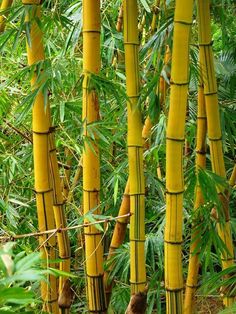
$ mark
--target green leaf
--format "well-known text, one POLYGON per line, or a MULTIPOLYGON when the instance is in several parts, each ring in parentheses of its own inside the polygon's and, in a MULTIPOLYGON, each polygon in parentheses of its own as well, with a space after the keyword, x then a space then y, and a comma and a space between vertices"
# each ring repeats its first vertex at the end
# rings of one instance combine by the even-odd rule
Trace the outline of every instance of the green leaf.
POLYGON ((12 287, 10 288, 0 288, 0 303, 4 304, 6 303, 23 304, 21 305, 26 304, 33 302, 35 302, 34 295, 34 293, 30 291, 25 290, 24 288, 18 287, 12 287))
POLYGON ((147 0, 140 0, 143 6, 148 13, 151 13, 151 11, 149 6, 147 2, 145 1, 147 0))

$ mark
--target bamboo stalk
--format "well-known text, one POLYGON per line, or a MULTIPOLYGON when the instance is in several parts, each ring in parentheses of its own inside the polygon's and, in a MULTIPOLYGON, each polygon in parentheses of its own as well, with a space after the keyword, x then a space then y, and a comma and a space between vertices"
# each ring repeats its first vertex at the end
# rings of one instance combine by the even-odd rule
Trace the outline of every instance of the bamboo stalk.
MULTIPOLYGON (((159 90, 158 90, 160 94, 160 103, 162 108, 164 112, 166 112, 166 108, 165 107, 166 101, 167 89, 169 88, 169 84, 168 84, 162 74, 160 77, 159 88, 159 90)), ((166 66, 170 63, 171 57, 171 52, 169 46, 170 45, 166 45, 164 60, 164 67, 168 67, 166 66)), ((169 78, 169 74, 168 72, 168 76, 169 78)))
POLYGON ((117 20, 116 29, 118 32, 122 32, 123 24, 123 0, 122 1, 121 5, 120 7, 118 16, 117 20))
MULTIPOLYGON (((61 183, 58 164, 56 152, 55 141, 53 132, 51 132, 49 137, 49 141, 50 155, 49 153, 50 160, 50 164, 52 180, 53 188, 53 208, 56 226, 58 228, 66 228, 67 223, 64 208, 64 202, 61 187, 61 183)), ((58 232, 57 236, 59 252, 59 256, 62 261, 60 263, 60 271, 70 272, 70 260, 71 254, 70 247, 70 243, 67 231, 63 231, 59 233, 58 232)), ((64 314, 69 313, 69 309, 72 301, 71 297, 69 279, 64 276, 60 276, 59 281, 59 297, 58 301, 60 309, 60 313, 64 314)), ((50 122, 50 116, 49 118, 49 124, 50 122)))
POLYGON ((65 168, 65 174, 63 182, 63 194, 65 201, 68 197, 68 196, 70 189, 70 178, 71 172, 72 158, 72 154, 70 150, 66 147, 65 150, 66 162, 67 168, 65 168))
POLYGON ((235 164, 231 175, 229 181, 230 186, 233 187, 235 186, 236 182, 236 164, 235 164))
MULTIPOLYGON (((83 86, 83 115, 84 131, 83 168, 83 208, 85 216, 90 210, 95 214, 100 214, 100 191, 100 165, 99 156, 98 137, 95 131, 93 135, 95 140, 91 135, 90 125, 99 120, 99 108, 98 97, 95 90, 90 87, 90 77, 91 73, 99 74, 100 65, 100 1, 88 0, 83 0, 83 71, 84 75, 83 86)), ((101 242, 102 238, 101 231, 94 226, 87 226, 84 231, 85 237, 85 250, 86 262, 87 284, 87 288, 88 308, 91 313, 104 313, 106 309, 105 291, 103 281, 103 247, 101 242)), ((90 221, 85 218, 85 223, 90 221)))
MULTIPOLYGON (((190 314, 194 312, 194 297, 198 282, 199 262, 199 252, 196 252, 196 248, 198 247, 200 240, 196 229, 198 221, 195 226, 193 223, 192 229, 190 249, 190 254, 185 294, 184 305, 184 314, 190 314)), ((196 173, 200 169, 204 169, 206 165, 206 136, 207 126, 205 105, 204 92, 204 87, 201 81, 198 90, 198 103, 197 126, 197 132, 196 155, 196 173)), ((204 202, 200 186, 197 183, 195 194, 196 192, 195 199, 194 209, 197 210, 204 202)))
MULTIPOLYGON (((198 0, 199 37, 199 44, 200 58, 201 62, 200 66, 202 70, 204 85, 204 91, 206 106, 208 137, 210 145, 210 149, 212 168, 213 172, 220 176, 226 178, 222 142, 222 138, 220 120, 218 99, 217 92, 217 85, 214 67, 211 32, 210 27, 210 0, 198 0)), ((217 227, 219 235, 227 248, 228 252, 222 253, 222 268, 226 269, 234 264, 234 250, 232 240, 230 222, 228 195, 228 191, 221 189, 218 192, 222 207, 225 223, 223 227, 219 222, 217 227)), ((224 302, 225 306, 230 306, 234 303, 234 296, 224 296, 224 302)))
POLYGON ((160 0, 155 0, 155 2, 153 6, 153 13, 151 25, 151 30, 153 34, 155 32, 157 27, 156 24, 157 26, 157 21, 159 16, 160 10, 160 0))
MULTIPOLYGON (((116 221, 116 223, 112 237, 107 258, 108 261, 115 253, 116 249, 120 247, 124 240, 128 222, 129 224, 129 217, 127 217, 116 221)), ((119 216, 126 215, 130 213, 130 195, 129 197, 130 185, 129 178, 128 178, 123 196, 123 197, 119 211, 119 216)), ((152 124, 149 116, 147 116, 143 126, 142 133, 143 145, 144 151, 149 149, 149 140, 150 140, 152 124)), ((104 277, 105 287, 106 292, 107 304, 109 305, 113 284, 113 282, 109 282, 109 275, 113 268, 112 263, 109 268, 105 273, 105 279, 104 277)))
MULTIPOLYGON (((39 230, 44 231, 48 229, 53 229, 55 225, 53 213, 53 198, 49 162, 49 140, 50 126, 48 117, 49 111, 49 105, 48 102, 45 108, 43 93, 40 91, 37 95, 33 107, 33 123, 32 127, 33 133, 33 151, 34 159, 35 187, 37 208, 38 218, 39 230)), ((23 5, 32 5, 32 7, 28 8, 27 7, 25 23, 30 23, 30 35, 31 43, 27 43, 27 51, 28 63, 30 66, 45 59, 44 57, 42 33, 35 18, 40 19, 41 13, 41 9, 38 2, 32 1, 23 1, 23 5)), ((49 283, 43 282, 41 284, 41 296, 44 303, 44 311, 54 313, 58 313, 57 292, 57 281, 55 277, 49 274, 48 279, 49 283)), ((56 238, 54 234, 45 244, 46 237, 42 235, 39 239, 41 246, 41 251, 44 259, 55 260, 56 256, 56 238)), ((38 86, 36 71, 31 81, 32 90, 40 86, 38 86)), ((55 264, 50 262, 49 267, 55 267, 55 264)))
POLYGON ((73 198, 74 191, 77 185, 79 180, 82 175, 82 157, 80 160, 74 176, 72 181, 71 186, 69 190, 68 196, 66 201, 69 205, 70 204, 73 198))
POLYGON ((130 273, 131 293, 134 294, 145 292, 146 280, 145 254, 144 250, 145 238, 145 226, 144 221, 145 217, 144 198, 145 191, 143 167, 143 150, 142 131, 141 112, 138 106, 139 92, 139 70, 138 51, 139 47, 138 30, 138 15, 137 0, 126 0, 123 2, 124 8, 124 36, 125 58, 126 82, 127 94, 130 100, 127 102, 128 110, 128 152, 129 166, 130 194, 130 210, 131 214, 130 223, 130 273))
POLYGON ((183 196, 184 187, 183 168, 183 151, 187 97, 189 78, 189 42, 192 20, 193 4, 193 0, 189 1, 185 0, 176 0, 174 22, 173 48, 172 57, 171 82, 169 115, 168 116, 166 151, 166 215, 165 238, 165 275, 166 297, 166 313, 170 314, 174 313, 179 314, 183 312, 183 286, 182 263, 182 254, 181 250, 182 240, 182 226, 183 196))
MULTIPOLYGON (((116 222, 112 238, 110 245, 108 254, 107 258, 108 262, 110 259, 114 254, 116 249, 120 247, 124 240, 126 232, 128 221, 129 223, 129 217, 125 216, 125 217, 118 220, 116 222)), ((125 190, 122 201, 119 211, 118 216, 121 216, 126 215, 130 213, 130 207, 129 186, 129 180, 128 178, 126 185, 125 190)), ((106 297, 107 301, 107 305, 109 305, 112 290, 113 284, 112 280, 110 283, 109 279, 109 275, 113 268, 113 267, 112 263, 109 268, 105 273, 104 279, 105 285, 106 297)))
MULTIPOLYGON (((108 260, 115 254, 115 250, 122 244, 124 240, 128 222, 129 222, 129 219, 122 219, 122 221, 117 221, 114 229, 107 259, 108 260)), ((144 151, 150 148, 150 144, 151 130, 153 125, 149 116, 147 116, 144 123, 142 131, 143 147, 144 151)), ((128 179, 123 196, 122 202, 119 211, 119 215, 126 214, 130 212, 129 184, 129 179, 128 179)), ((113 283, 108 280, 110 271, 111 272, 113 267, 112 263, 109 268, 105 273, 105 284, 107 303, 109 305, 113 284, 113 283)), ((159 85, 161 97, 161 102, 165 102, 166 98, 167 86, 168 85, 164 78, 160 76, 160 83, 159 85), (161 85, 161 77, 163 81, 161 85)), ((167 46, 165 53, 165 66, 169 63, 171 56, 169 46, 167 46)), ((160 164, 158 162, 157 169, 157 175, 160 180, 162 179, 160 164)), ((159 92, 158 89, 157 87, 157 92, 159 92)))
POLYGON ((0 9, 0 35, 3 31, 4 33, 5 28, 6 20, 8 13, 8 11, 6 10, 10 9, 10 8, 12 4, 13 0, 2 0, 1 6, 0 9))

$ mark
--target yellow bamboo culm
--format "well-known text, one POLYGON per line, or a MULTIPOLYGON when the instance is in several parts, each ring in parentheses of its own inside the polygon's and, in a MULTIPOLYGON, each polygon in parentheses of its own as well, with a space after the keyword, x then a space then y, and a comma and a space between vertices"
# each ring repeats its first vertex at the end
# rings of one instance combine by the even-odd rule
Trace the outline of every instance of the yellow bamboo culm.
POLYGON ((145 241, 145 225, 144 221, 145 217, 144 198, 145 191, 143 167, 143 151, 142 128, 141 113, 138 104, 140 84, 139 79, 139 65, 138 52, 139 48, 138 29, 138 15, 137 0, 126 0, 123 2, 124 10, 124 36, 125 58, 126 80, 127 95, 130 99, 127 103, 128 109, 128 157, 129 161, 130 199, 130 211, 131 215, 130 220, 130 273, 131 293, 134 294, 145 291, 146 281, 145 253, 144 249, 145 241))
POLYGON ((189 78, 189 43, 192 20, 193 8, 193 0, 176 0, 175 10, 173 44, 172 60, 171 79, 170 102, 166 140, 167 138, 166 149, 166 215, 165 238, 165 276, 166 298, 166 314, 183 314, 183 286, 182 263, 182 229, 183 193, 184 189, 183 166, 183 151, 187 97, 189 78))
POLYGON ((70 190, 70 178, 71 172, 72 158, 72 154, 70 150, 66 147, 65 149, 66 163, 66 167, 64 171, 63 189, 63 196, 66 201, 68 199, 68 195, 70 190))
MULTIPOLYGON (((62 193, 60 176, 57 157, 56 152, 55 141, 53 131, 51 127, 51 132, 49 137, 49 141, 50 155, 49 153, 50 161, 50 166, 52 179, 53 191, 53 208, 56 226, 58 228, 66 228, 67 226, 66 218, 64 208, 64 202, 62 193)), ((59 251, 59 258, 61 259, 60 266, 60 271, 70 272, 70 260, 71 254, 70 247, 70 243, 67 231, 63 231, 57 234, 57 238, 59 251)), ((69 313, 69 309, 72 301, 72 297, 71 292, 69 279, 64 276, 60 276, 59 281, 59 296, 58 301, 60 309, 60 313, 65 314, 69 313)), ((50 122, 50 114, 49 116, 49 124, 50 122)))
MULTIPOLYGON (((117 218, 112 238, 109 249, 107 260, 109 261, 109 260, 115 253, 116 249, 120 247, 124 240, 126 232, 128 221, 129 223, 129 217, 126 217, 118 219, 117 218)), ((130 211, 130 207, 129 186, 129 180, 128 178, 126 185, 118 215, 119 216, 125 215, 129 213, 130 211)), ((109 281, 109 275, 113 268, 113 267, 112 263, 109 268, 105 273, 104 279, 105 285, 106 295, 107 305, 109 305, 112 290, 113 282, 109 281)))
MULTIPOLYGON (((199 252, 196 252, 196 247, 197 249, 200 240, 196 229, 197 225, 192 225, 192 231, 190 249, 190 254, 185 294, 184 303, 184 314, 190 314, 194 313, 194 298, 196 289, 198 285, 199 259, 199 252)), ((203 84, 201 82, 198 89, 198 104, 197 125, 196 164, 196 172, 200 169, 204 169, 206 165, 206 137, 207 125, 205 105, 204 90, 203 84)), ((197 210, 204 202, 200 186, 197 183, 195 194, 196 192, 195 198, 194 209, 197 210)))
POLYGON ((116 29, 118 32, 121 32, 123 27, 123 2, 122 2, 120 7, 117 20, 116 29))
MULTIPOLYGON (((37 209, 39 230, 42 231, 55 228, 55 225, 53 211, 53 197, 49 164, 49 140, 50 126, 48 117, 49 111, 49 106, 44 104, 44 96, 42 92, 39 92, 35 99, 33 107, 33 123, 32 127, 33 135, 33 148, 34 162, 35 186, 37 209)), ((32 5, 31 8, 27 8, 26 23, 30 23, 30 38, 31 42, 27 44, 27 50, 28 64, 31 66, 43 60, 44 60, 44 55, 42 39, 42 33, 35 18, 40 19, 40 5, 32 5)), ((41 283, 41 294, 44 305, 44 311, 51 313, 59 313, 57 298, 58 300, 57 289, 57 281, 55 277, 49 274, 48 279, 48 283, 44 282, 41 283)), ((47 236, 41 236, 39 239, 41 246, 42 257, 47 260, 56 260, 56 238, 54 234, 47 240, 47 236)), ((32 89, 39 88, 36 73, 31 80, 32 89)), ((49 267, 55 267, 55 264, 50 262, 49 267)), ((26 6, 28 2, 23 1, 26 6)))
POLYGON ((7 10, 11 7, 13 0, 2 0, 1 6, 0 9, 0 35, 3 31, 4 33, 5 27, 7 14, 8 14, 7 10))
POLYGON ((153 6, 153 12, 151 26, 151 30, 153 34, 156 30, 157 26, 157 22, 160 11, 160 0, 155 0, 155 2, 153 6))
POLYGON ((73 198, 74 192, 75 189, 78 183, 78 182, 82 175, 82 157, 79 161, 76 171, 71 184, 68 195, 66 202, 69 204, 70 204, 73 198))
MULTIPOLYGON (((108 261, 115 253, 116 249, 120 247, 124 240, 128 222, 129 224, 129 217, 125 217, 117 220, 115 226, 111 241, 107 258, 108 261)), ((118 216, 121 216, 130 213, 130 198, 129 194, 130 186, 129 178, 128 178, 123 196, 123 197, 119 211, 118 216)), ((149 140, 150 140, 152 124, 149 116, 147 116, 143 126, 142 132, 143 146, 145 152, 149 147, 149 140)), ((105 273, 105 286, 107 302, 107 305, 109 305, 113 284, 113 283, 109 281, 109 275, 113 268, 112 263, 109 268, 105 273)))
MULTIPOLYGON (((83 208, 85 216, 90 210, 94 214, 100 214, 100 172, 99 151, 96 131, 90 125, 99 120, 99 108, 98 97, 95 90, 90 85, 90 75, 99 73, 100 67, 100 1, 88 0, 83 0, 83 72, 84 76, 83 85, 83 122, 84 126, 83 173, 83 208)), ((85 241, 86 272, 87 274, 87 295, 89 311, 92 313, 104 313, 106 309, 105 288, 104 290, 103 276, 104 272, 103 267, 103 255, 102 236, 101 232, 94 226, 84 227, 85 241)), ((85 223, 90 222, 86 218, 85 223)))
MULTIPOLYGON (((158 89, 157 93, 158 91, 160 95, 160 103, 161 107, 165 113, 166 111, 166 101, 167 91, 169 87, 169 85, 168 83, 163 76, 162 74, 160 77, 160 80, 158 89)), ((166 45, 164 60, 164 67, 167 68, 167 66, 170 62, 171 58, 171 52, 169 46, 170 45, 166 45)), ((169 74, 166 75, 169 76, 169 74)))
MULTIPOLYGON (((208 136, 210 145, 210 149, 212 168, 213 172, 222 177, 226 177, 223 152, 220 119, 217 92, 217 85, 214 67, 214 62, 213 57, 210 18, 210 0, 198 0, 199 39, 200 60, 201 60, 200 66, 202 71, 204 84, 204 91, 206 106, 208 136)), ((225 225, 218 224, 218 231, 219 235, 226 246, 228 251, 223 254, 222 259, 222 268, 226 269, 234 264, 234 252, 231 233, 229 210, 227 192, 221 189, 219 191, 219 198, 221 202, 225 220, 225 225)), ((224 296, 224 302, 225 306, 231 306, 234 301, 234 296, 224 296)))
POLYGON ((229 181, 230 186, 233 187, 236 185, 236 164, 235 164, 231 175, 229 181))

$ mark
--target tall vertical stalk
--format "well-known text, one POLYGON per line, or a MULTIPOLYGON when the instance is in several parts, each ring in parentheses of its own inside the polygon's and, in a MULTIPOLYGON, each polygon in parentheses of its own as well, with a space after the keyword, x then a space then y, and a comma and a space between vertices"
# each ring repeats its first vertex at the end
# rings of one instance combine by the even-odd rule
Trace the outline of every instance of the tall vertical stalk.
MULTIPOLYGON (((197 286, 198 281, 199 263, 199 252, 196 252, 196 247, 197 249, 200 240, 198 235, 198 231, 196 230, 197 224, 192 226, 192 231, 190 249, 190 254, 188 270, 188 274, 186 284, 185 296, 184 303, 184 313, 189 314, 193 313, 194 300, 194 296, 197 286)), ((205 106, 204 91, 203 83, 201 81, 198 90, 198 103, 197 124, 197 128, 196 161, 196 172, 200 169, 204 169, 206 164, 206 134, 207 126, 205 106)), ((196 192, 194 208, 196 211, 204 202, 200 186, 197 183, 195 194, 196 192)))
MULTIPOLYGON (((99 120, 99 108, 98 97, 95 90, 90 85, 90 81, 91 73, 95 74, 99 73, 100 67, 100 1, 88 0, 83 0, 83 72, 84 76, 83 85, 83 115, 84 131, 83 168, 83 203, 84 215, 91 211, 95 214, 100 214, 100 165, 99 156, 98 137, 93 127, 93 135, 91 125, 99 120)), ((84 231, 85 237, 85 250, 86 262, 87 284, 87 294, 89 310, 92 313, 103 313, 106 309, 105 291, 103 281, 103 258, 102 233, 94 226, 87 226, 84 231)), ((84 223, 88 222, 87 218, 84 223)))
POLYGON ((10 8, 12 4, 13 0, 2 0, 1 6, 0 9, 0 33, 4 32, 5 28, 6 18, 8 12, 5 11, 10 8))
MULTIPOLYGON (((117 219, 111 241, 109 249, 109 251, 107 259, 109 262, 109 260, 114 254, 116 249, 120 247, 120 246, 123 242, 126 234, 127 225, 129 221, 129 217, 125 217, 123 218, 117 219)), ((128 178, 126 185, 118 215, 119 216, 121 216, 129 213, 130 211, 130 202, 129 191, 130 185, 129 180, 128 178)), ((107 305, 109 305, 112 290, 113 282, 109 282, 109 275, 113 268, 113 267, 112 263, 109 268, 105 273, 105 277, 104 278, 106 293, 107 305)))
POLYGON ((160 4, 161 0, 155 0, 153 7, 153 12, 151 26, 152 33, 154 33, 156 30, 157 26, 157 22, 160 10, 160 4))
POLYGON ((128 109, 128 157, 129 161, 130 199, 130 210, 131 214, 130 221, 130 273, 131 293, 134 294, 145 291, 146 281, 145 252, 144 253, 145 237, 145 225, 144 221, 145 217, 144 198, 145 189, 143 167, 143 150, 142 129, 141 112, 138 104, 140 84, 139 79, 139 68, 138 51, 139 47, 138 30, 138 15, 137 0, 125 0, 123 4, 124 8, 124 36, 125 58, 126 80, 127 96, 128 94, 129 99, 127 103, 128 109))
POLYGON ((234 164, 234 167, 231 175, 229 181, 230 186, 233 187, 235 186, 236 182, 236 164, 234 164))
MULTIPOLYGON (((53 190, 53 208, 56 226, 58 228, 66 228, 67 225, 66 220, 64 208, 64 202, 62 193, 60 176, 56 152, 55 141, 53 132, 51 132, 49 138, 50 155, 49 153, 53 190)), ((70 248, 70 243, 67 231, 63 231, 59 233, 58 232, 57 236, 59 252, 59 256, 61 260, 60 265, 60 271, 70 272, 70 259, 71 255, 70 248)), ((71 304, 71 294, 69 280, 66 276, 61 276, 59 279, 59 298, 58 300, 61 313, 64 314, 69 313, 69 309, 71 304)), ((49 120, 50 122, 50 115, 49 120)))
POLYGON ((120 32, 122 31, 123 23, 123 0, 121 0, 121 4, 119 10, 119 12, 116 25, 116 29, 119 33, 120 32))
POLYGON ((166 313, 170 314, 174 313, 179 314, 183 312, 183 286, 182 263, 182 254, 181 250, 182 240, 182 222, 183 200, 184 183, 183 172, 183 150, 185 127, 185 122, 187 99, 189 76, 189 43, 192 20, 193 0, 176 0, 175 10, 173 44, 172 60, 171 79, 170 104, 168 119, 166 142, 166 204, 165 250, 165 270, 166 302, 166 313))
MULTIPOLYGON (((220 120, 217 92, 217 85, 214 67, 211 32, 210 27, 210 0, 198 0, 199 37, 199 42, 200 58, 201 62, 200 66, 202 70, 204 85, 204 91, 206 106, 208 136, 210 145, 210 149, 212 168, 216 174, 225 178, 226 176, 224 161, 222 142, 222 138, 220 120)), ((231 233, 228 196, 227 197, 228 192, 221 189, 219 191, 219 198, 221 202, 225 222, 223 227, 219 222, 218 224, 218 233, 228 250, 222 254, 222 268, 225 269, 233 265, 234 252, 231 233)), ((228 306, 232 305, 235 299, 229 295, 224 298, 224 304, 228 306)))
MULTIPOLYGON (((50 125, 48 117, 49 113, 49 104, 45 106, 43 92, 38 92, 33 105, 33 123, 32 127, 33 135, 33 147, 34 163, 35 185, 39 230, 44 231, 55 227, 53 212, 53 195, 50 175, 49 156, 49 143, 50 125)), ((38 82, 37 69, 37 63, 44 60, 44 55, 42 33, 35 18, 40 19, 40 6, 38 5, 38 1, 28 1, 24 0, 23 3, 26 7, 26 18, 25 22, 30 25, 30 42, 27 42, 27 50, 28 64, 36 66, 35 73, 31 81, 31 85, 33 90, 40 87, 40 83, 38 82)), ((58 313, 57 292, 57 279, 49 274, 48 283, 44 282, 41 283, 41 295, 44 302, 44 310, 48 312, 58 313)), ((47 240, 46 236, 41 236, 39 239, 41 246, 41 251, 44 259, 53 260, 56 258, 56 238, 54 234, 47 240)), ((53 263, 49 262, 51 267, 56 267, 53 263)))
MULTIPOLYGON (((115 226, 110 245, 107 260, 109 260, 115 253, 116 249, 120 247, 124 240, 126 232, 128 221, 129 223, 129 217, 124 217, 126 218, 121 218, 117 220, 115 226)), ((123 197, 119 211, 118 216, 121 216, 130 213, 130 198, 129 194, 130 188, 130 181, 128 177, 123 197)), ((150 140, 152 124, 149 116, 147 116, 142 129, 142 135, 143 145, 144 151, 149 148, 149 140, 150 140)), ((109 305, 113 283, 108 280, 110 271, 111 273, 113 266, 112 263, 109 268, 105 274, 105 284, 107 303, 109 305)))

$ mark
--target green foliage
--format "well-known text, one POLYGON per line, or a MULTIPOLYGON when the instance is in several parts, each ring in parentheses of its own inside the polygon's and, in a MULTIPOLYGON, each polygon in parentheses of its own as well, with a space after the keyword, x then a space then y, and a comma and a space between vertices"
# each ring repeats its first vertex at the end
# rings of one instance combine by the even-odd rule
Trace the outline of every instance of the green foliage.
POLYGON ((38 282, 41 280, 45 280, 45 271, 40 268, 40 253, 31 253, 26 256, 24 251, 16 254, 13 249, 16 244, 9 242, 2 246, 0 250, 0 309, 1 313, 33 313, 33 310, 40 301, 36 296, 33 285, 33 282, 38 282))

